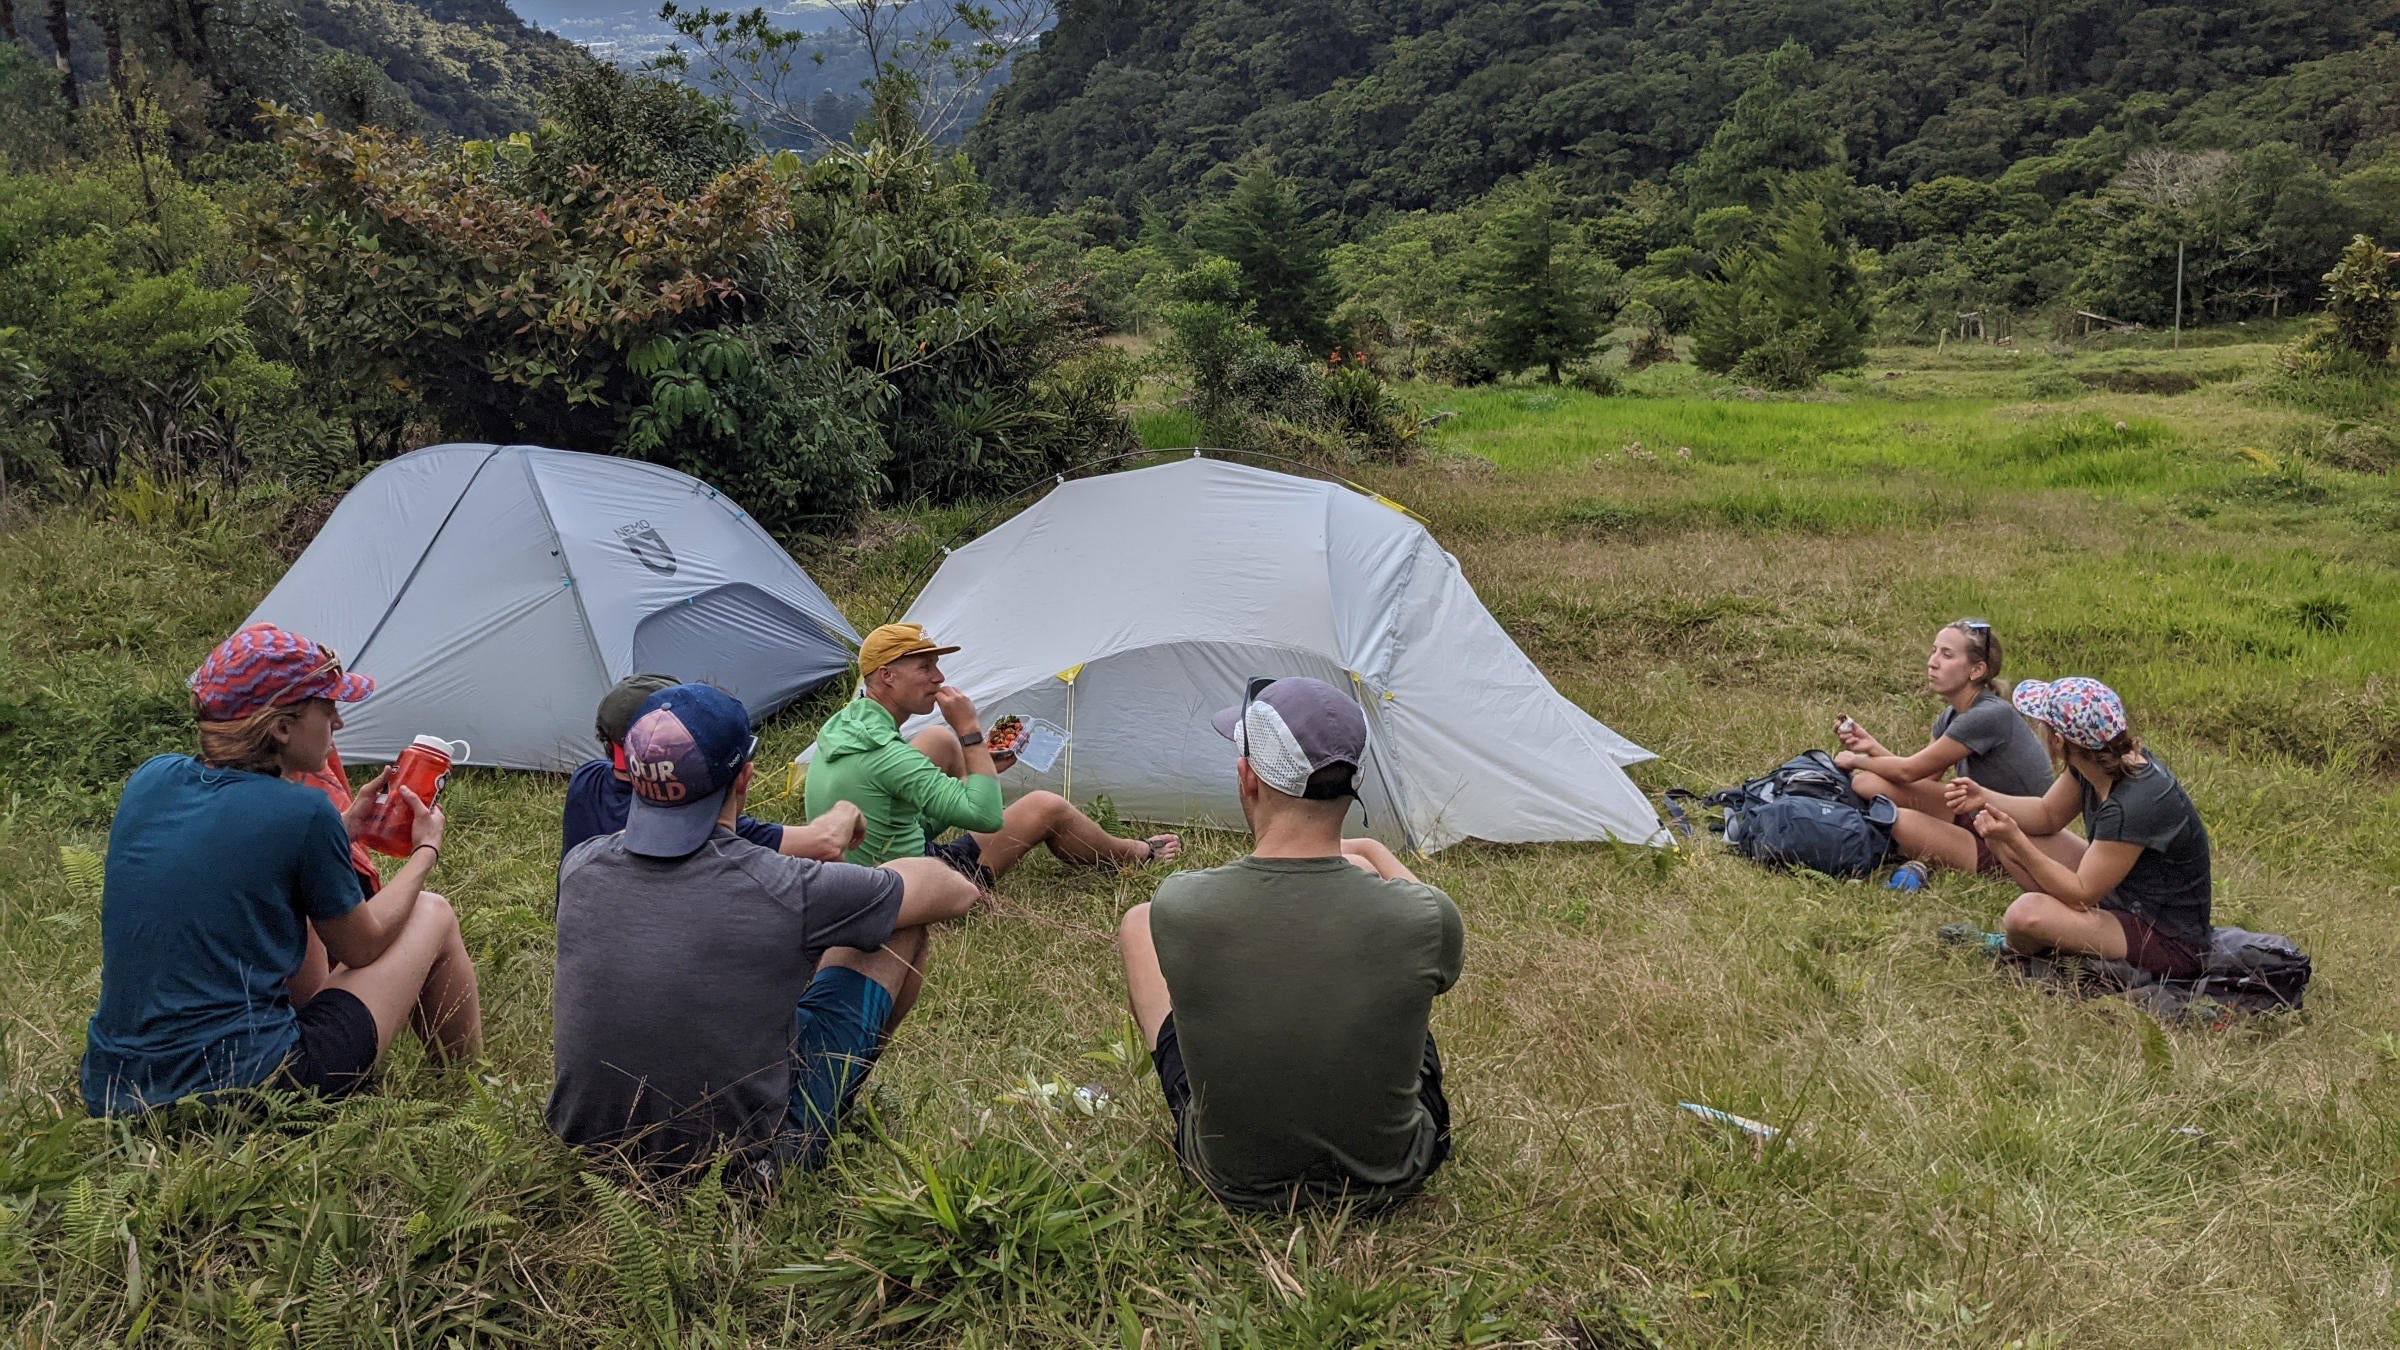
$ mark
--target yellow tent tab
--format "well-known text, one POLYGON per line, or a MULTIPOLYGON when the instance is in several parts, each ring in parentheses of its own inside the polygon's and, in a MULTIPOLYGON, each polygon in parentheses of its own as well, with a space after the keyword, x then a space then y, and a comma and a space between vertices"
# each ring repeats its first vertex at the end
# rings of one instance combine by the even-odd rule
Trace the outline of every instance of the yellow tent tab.
MULTIPOLYGON (((1373 693, 1372 687, 1366 685, 1362 677, 1355 671, 1346 671, 1353 683, 1362 690, 1373 693)), ((1380 696, 1382 701, 1389 702, 1394 700, 1395 694, 1387 690, 1382 692, 1380 696)))
POLYGON ((1080 663, 1056 673, 1055 678, 1069 685, 1073 685, 1086 663, 1080 663))
POLYGON ((1373 500, 1421 524, 1429 524, 1424 518, 1400 503, 1379 494, 1370 494, 1373 500))

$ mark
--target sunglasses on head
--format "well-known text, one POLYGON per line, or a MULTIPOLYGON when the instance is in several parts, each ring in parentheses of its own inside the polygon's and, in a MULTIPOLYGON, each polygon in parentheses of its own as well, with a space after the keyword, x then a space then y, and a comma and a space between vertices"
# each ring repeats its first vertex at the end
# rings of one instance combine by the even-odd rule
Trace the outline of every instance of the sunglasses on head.
POLYGON ((1267 687, 1275 682, 1276 677, 1252 677, 1246 685, 1242 701, 1239 722, 1241 733, 1240 751, 1246 759, 1250 753, 1247 741, 1247 718, 1249 707, 1267 687))

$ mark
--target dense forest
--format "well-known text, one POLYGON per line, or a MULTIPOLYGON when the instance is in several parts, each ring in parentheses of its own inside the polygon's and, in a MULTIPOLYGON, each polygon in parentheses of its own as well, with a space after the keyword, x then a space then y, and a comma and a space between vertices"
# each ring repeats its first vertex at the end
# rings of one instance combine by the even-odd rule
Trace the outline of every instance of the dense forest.
POLYGON ((21 500, 85 501, 133 517, 208 513, 252 488, 312 500, 403 450, 447 438, 519 440, 644 457, 699 473, 780 530, 836 530, 878 500, 943 500, 995 490, 1128 445, 1122 362, 1099 349, 1068 292, 1007 256, 1001 224, 969 169, 920 130, 918 88, 896 78, 864 137, 816 146, 808 157, 762 145, 755 117, 672 79, 607 66, 521 28, 497 0, 316 0, 297 12, 209 0, 53 0, 50 41, 0 40, 0 508, 21 500))
POLYGON ((236 137, 245 135, 252 104, 261 99, 313 106, 355 124, 365 120, 463 136, 493 136, 532 128, 538 92, 590 61, 577 46, 524 25, 503 0, 100 0, 45 0, 39 23, 14 0, 0 0, 0 33, 46 64, 66 67, 60 96, 76 106, 86 85, 121 84, 127 58, 141 64, 150 78, 193 82, 178 98, 236 137))
POLYGON ((2381 161, 2400 125, 2400 4, 2391 0, 2250 0, 2198 7, 2115 0, 1816 0, 1812 3, 1691 3, 1687 0, 1494 4, 1460 0, 1354 0, 1330 7, 1229 0, 1067 0, 1055 29, 1026 57, 973 139, 977 162, 1005 197, 1042 206, 1101 195, 1122 209, 1181 206, 1206 193, 1221 167, 1263 149, 1322 206, 1356 221, 1381 208, 1455 208, 1528 168, 1553 163, 1583 190, 1614 190, 1675 175, 1712 176, 1696 159, 1718 139, 1746 93, 1779 79, 1808 113, 1782 124, 1790 142, 1770 148, 1793 167, 1833 164, 1861 183, 1900 188, 1950 175, 1990 181, 2030 157, 2078 158, 2076 147, 2094 134, 2174 146, 2234 149, 2284 141, 2333 168, 2381 161), (1802 67, 1773 68, 1786 43, 1810 53, 1802 67))
POLYGON ((2305 312, 2384 283, 2333 271, 2356 242, 2353 272, 2400 234, 2400 1, 2249 0, 2210 7, 2137 5, 2118 0, 1828 0, 1804 5, 1357 0, 1329 11, 1221 0, 1197 4, 1067 2, 1054 29, 1024 56, 968 142, 997 197, 1030 214, 1018 249, 1073 278, 1103 323, 1175 331, 1194 263, 1219 256, 1238 265, 1230 303, 1267 337, 1322 353, 1334 342, 1363 348, 1374 368, 1469 382, 1531 369, 1554 381, 1577 371, 1614 331, 1632 331, 1616 368, 1683 356, 1757 386, 1795 388, 1862 360, 1866 342, 2062 336, 2076 329, 2207 325, 2305 312))

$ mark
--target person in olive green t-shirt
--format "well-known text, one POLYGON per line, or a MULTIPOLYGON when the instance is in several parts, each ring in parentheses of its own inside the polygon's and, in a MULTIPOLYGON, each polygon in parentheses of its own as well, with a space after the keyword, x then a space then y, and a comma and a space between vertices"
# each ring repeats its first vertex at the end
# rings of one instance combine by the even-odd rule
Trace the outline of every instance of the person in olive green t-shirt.
POLYGON ((854 803, 865 817, 865 838, 845 855, 845 861, 871 867, 901 857, 937 856, 986 889, 1039 844, 1067 863, 1128 866, 1175 857, 1181 845, 1175 834, 1130 841, 1112 836, 1056 792, 1032 791, 1004 808, 997 775, 1015 763, 1013 756, 994 756, 986 746, 976 707, 965 694, 947 684, 938 659, 959 649, 936 645, 917 624, 887 624, 871 632, 860 647, 861 694, 821 727, 805 782, 805 808, 813 819, 841 801, 854 803), (911 740, 898 731, 902 721, 938 709, 946 724, 928 727, 911 740), (932 840, 950 827, 969 831, 943 844, 932 840))
POLYGON ((1254 834, 1253 853, 1227 866, 1170 876, 1151 901, 1129 910, 1118 934, 1132 1011, 1148 1043, 1176 1129, 1174 1148, 1186 1167, 1226 1205, 1247 1209, 1278 1209, 1348 1200, 1376 1206, 1419 1191, 1451 1152, 1450 1115, 1429 1018, 1433 1000, 1456 984, 1463 961, 1463 921, 1447 895, 1416 880, 1381 843, 1340 836, 1366 742, 1365 716, 1347 695, 1318 680, 1293 678, 1255 684, 1242 706, 1217 715, 1217 729, 1241 746, 1236 772, 1243 809, 1254 834))

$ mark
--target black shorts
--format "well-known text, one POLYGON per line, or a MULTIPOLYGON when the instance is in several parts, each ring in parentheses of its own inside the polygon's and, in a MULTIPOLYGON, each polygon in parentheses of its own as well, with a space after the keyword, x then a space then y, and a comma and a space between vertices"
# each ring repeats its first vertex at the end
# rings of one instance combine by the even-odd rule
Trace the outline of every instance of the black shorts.
MULTIPOLYGON (((1174 1148, 1181 1155, 1183 1118, 1192 1094, 1171 1011, 1161 1024, 1152 1057, 1174 1125, 1174 1148)), ((1436 1168, 1448 1158, 1452 1148, 1451 1111, 1443 1091, 1443 1068, 1435 1041, 1429 1030, 1426 1041, 1418 1091, 1419 1099, 1436 1125, 1437 1137, 1432 1163, 1436 1168)))
POLYGON ((985 891, 993 890, 996 879, 995 874, 981 863, 980 843, 972 833, 964 833, 953 839, 942 843, 926 842, 925 856, 938 858, 985 891))
POLYGON ((279 1089, 313 1091, 326 1098, 337 1100, 355 1093, 367 1081, 378 1057, 378 1035, 373 1016, 360 999, 344 989, 326 988, 297 1010, 299 1040, 272 1084, 279 1089))
POLYGON ((2118 922, 2127 944, 2127 962, 2140 969, 2165 979, 2193 979, 2199 976, 2204 966, 2203 955, 2189 945, 2161 933, 2147 920, 2126 911, 2111 908, 2103 910, 2118 922))

